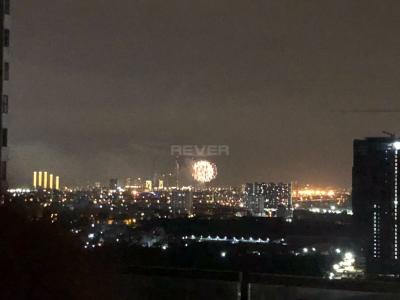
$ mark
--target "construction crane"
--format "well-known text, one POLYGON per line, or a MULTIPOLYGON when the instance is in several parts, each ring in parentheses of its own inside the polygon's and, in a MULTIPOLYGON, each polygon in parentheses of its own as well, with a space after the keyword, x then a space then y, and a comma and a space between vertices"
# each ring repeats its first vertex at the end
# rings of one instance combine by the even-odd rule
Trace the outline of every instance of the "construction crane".
POLYGON ((395 139, 396 137, 397 136, 393 133, 385 131, 382 131, 382 133, 390 137, 391 138, 395 139))

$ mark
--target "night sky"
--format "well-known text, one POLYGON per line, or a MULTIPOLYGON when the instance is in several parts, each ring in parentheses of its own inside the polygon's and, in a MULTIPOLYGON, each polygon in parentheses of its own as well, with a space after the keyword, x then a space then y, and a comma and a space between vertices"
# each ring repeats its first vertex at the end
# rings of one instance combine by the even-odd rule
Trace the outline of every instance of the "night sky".
POLYGON ((383 130, 400 133, 400 1, 389 1, 255 0, 251 1, 221 0, 117 0, 36 0, 31 1, 13 1, 12 50, 12 92, 10 98, 10 165, 9 174, 11 186, 30 184, 32 170, 48 170, 60 175, 64 184, 86 184, 118 177, 150 176, 155 170, 163 171, 173 167, 173 159, 169 154, 170 144, 228 144, 232 155, 214 160, 220 169, 216 184, 238 184, 248 181, 294 181, 348 187, 351 183, 352 139, 379 134, 383 130))

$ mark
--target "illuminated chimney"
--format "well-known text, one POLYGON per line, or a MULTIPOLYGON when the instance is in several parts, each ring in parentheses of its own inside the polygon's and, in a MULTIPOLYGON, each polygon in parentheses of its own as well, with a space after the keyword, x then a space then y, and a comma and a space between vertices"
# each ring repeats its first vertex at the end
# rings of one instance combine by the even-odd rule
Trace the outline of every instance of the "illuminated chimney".
POLYGON ((60 177, 58 176, 56 176, 55 185, 55 189, 57 190, 61 189, 59 187, 60 181, 60 177))
POLYGON ((48 176, 48 172, 46 171, 44 172, 43 183, 43 188, 46 189, 47 189, 48 185, 47 187, 48 180, 47 182, 48 176))
POLYGON ((33 173, 33 186, 35 190, 37 187, 37 173, 35 170, 33 173))
POLYGON ((49 177, 49 187, 52 191, 53 187, 53 174, 50 174, 49 177))
POLYGON ((42 171, 39 171, 38 183, 38 187, 42 187, 42 171))

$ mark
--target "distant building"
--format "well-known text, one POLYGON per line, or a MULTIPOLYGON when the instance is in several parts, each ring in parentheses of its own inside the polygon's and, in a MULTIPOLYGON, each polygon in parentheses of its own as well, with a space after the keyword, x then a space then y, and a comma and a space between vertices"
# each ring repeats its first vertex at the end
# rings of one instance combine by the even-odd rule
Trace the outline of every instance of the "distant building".
POLYGON ((38 172, 34 171, 33 173, 33 177, 32 184, 33 188, 36 189, 38 185, 37 180, 38 176, 38 172))
POLYGON ((176 215, 191 215, 193 211, 193 192, 191 191, 174 190, 171 195, 171 209, 173 214, 176 215))
POLYGON ((54 176, 53 174, 49 174, 49 188, 51 191, 54 187, 54 176))
POLYGON ((161 177, 160 173, 158 172, 154 172, 152 180, 152 188, 157 188, 158 186, 159 181, 161 177))
POLYGON ((150 192, 153 191, 153 184, 152 180, 146 180, 145 183, 145 190, 146 192, 150 192))
POLYGON ((264 210, 270 210, 274 211, 274 216, 289 218, 292 216, 292 208, 291 183, 274 183, 247 183, 245 186, 245 204, 250 214, 256 216, 264 216, 264 210), (279 214, 277 213, 279 208, 279 214))
POLYGON ((45 189, 45 191, 48 187, 48 172, 46 171, 44 171, 43 176, 43 189, 45 189))
POLYGON ((159 180, 159 184, 158 187, 161 191, 164 187, 164 181, 163 180, 159 180))
POLYGON ((265 196, 266 203, 265 204, 266 207, 276 209, 282 205, 287 208, 291 208, 292 204, 291 193, 291 183, 270 183, 263 183, 262 186, 263 193, 265 196))
POLYGON ((60 190, 60 178, 61 177, 57 176, 55 178, 55 188, 56 190, 60 190))
POLYGON ((263 216, 265 215, 264 210, 265 200, 265 196, 263 188, 263 184, 261 184, 256 182, 254 183, 247 183, 245 187, 244 197, 245 203, 245 205, 247 209, 249 214, 253 216, 263 216))
POLYGON ((383 138, 369 138, 354 141, 353 184, 352 204, 353 206, 354 220, 365 243, 367 272, 371 274, 400 274, 399 237, 399 210, 400 176, 399 171, 400 155, 400 139, 381 137, 383 138))
POLYGON ((286 206, 282 205, 278 205, 276 212, 276 217, 286 219, 288 214, 288 208, 287 210, 286 206))
POLYGON ((112 190, 116 190, 118 187, 118 179, 114 178, 112 178, 111 180, 110 178, 109 184, 109 188, 112 190))
POLYGON ((1 62, 0 71, 0 101, 1 105, 0 110, 0 161, 0 191, 2 196, 8 187, 7 178, 7 164, 8 130, 7 121, 9 93, 10 63, 10 17, 10 0, 2 0, 0 3, 0 41, 2 45, 2 51, 0 51, 0 64, 1 62))
POLYGON ((59 190, 59 184, 60 180, 59 176, 54 176, 53 174, 46 171, 34 171, 33 173, 32 186, 34 189, 41 189, 45 190, 47 189, 51 190, 56 189, 54 190, 59 190))
POLYGON ((134 185, 137 189, 141 190, 145 187, 143 187, 143 182, 141 178, 135 178, 133 181, 133 187, 134 185))

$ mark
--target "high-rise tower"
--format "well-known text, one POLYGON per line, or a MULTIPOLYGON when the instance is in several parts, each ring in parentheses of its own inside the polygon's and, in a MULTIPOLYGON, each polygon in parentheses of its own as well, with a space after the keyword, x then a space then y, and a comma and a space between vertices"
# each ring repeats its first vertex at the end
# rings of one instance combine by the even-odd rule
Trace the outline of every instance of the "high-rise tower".
POLYGON ((247 209, 250 215, 255 216, 264 216, 265 197, 264 193, 263 184, 261 184, 256 182, 254 183, 247 183, 245 189, 245 196, 244 194, 245 204, 247 209))
POLYGON ((3 46, 0 52, 0 60, 1 64, 0 71, 0 95, 1 99, 0 128, 0 140, 1 144, 0 157, 0 186, 1 194, 3 195, 7 188, 7 155, 8 133, 7 122, 8 104, 10 69, 10 29, 10 0, 0 0, 0 41, 3 46))
POLYGON ((400 140, 393 137, 371 138, 354 141, 353 186, 353 193, 352 197, 354 218, 356 224, 363 239, 366 252, 367 272, 371 274, 400 274, 400 242, 399 238, 400 224, 399 206, 400 186, 400 176, 399 172, 400 156, 400 140))

